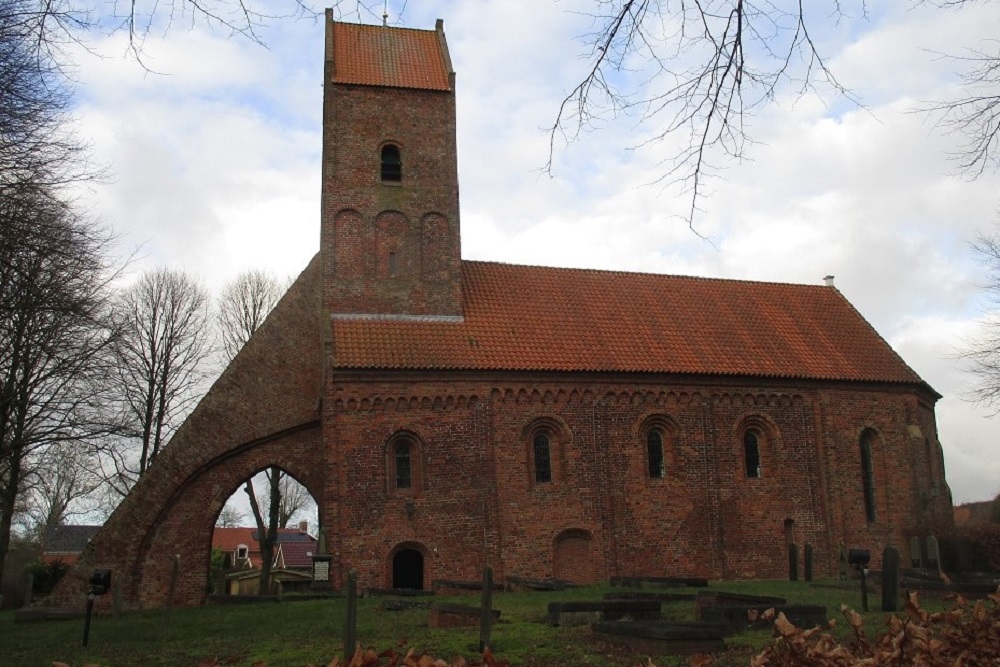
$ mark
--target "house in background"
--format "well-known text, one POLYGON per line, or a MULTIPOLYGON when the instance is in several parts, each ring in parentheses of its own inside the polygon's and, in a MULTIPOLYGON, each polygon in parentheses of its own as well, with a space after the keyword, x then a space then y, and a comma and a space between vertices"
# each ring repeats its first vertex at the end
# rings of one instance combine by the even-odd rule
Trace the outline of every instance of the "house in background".
POLYGON ((47 565, 59 561, 67 565, 75 563, 90 540, 102 526, 99 525, 58 525, 48 527, 44 533, 41 559, 47 565))
MULTIPOLYGON (((261 550, 257 528, 251 527, 216 527, 213 532, 212 549, 223 553, 223 569, 245 566, 248 569, 259 569, 261 565, 261 550)), ((308 534, 308 522, 302 520, 296 528, 287 528, 279 529, 274 558, 273 567, 297 569, 311 569, 311 557, 318 547, 318 541, 308 534)))
POLYGON ((993 522, 992 516, 994 501, 990 500, 988 501, 975 502, 958 505, 953 508, 954 520, 956 527, 980 525, 985 525, 993 522))

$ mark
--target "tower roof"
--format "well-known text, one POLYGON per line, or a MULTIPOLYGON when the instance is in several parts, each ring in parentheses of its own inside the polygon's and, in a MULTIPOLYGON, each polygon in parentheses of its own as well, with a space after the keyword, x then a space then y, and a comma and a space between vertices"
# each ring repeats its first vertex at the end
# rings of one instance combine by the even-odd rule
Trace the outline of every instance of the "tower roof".
POLYGON ((333 320, 334 366, 342 368, 507 370, 540 371, 655 372, 922 384, 922 380, 835 288, 829 287, 592 270, 568 269, 463 261, 464 319, 453 321, 341 316, 333 320))
POLYGON ((452 89, 450 60, 443 32, 443 22, 439 21, 437 29, 432 31, 336 22, 332 23, 332 47, 328 56, 332 58, 333 83, 447 91, 452 89))

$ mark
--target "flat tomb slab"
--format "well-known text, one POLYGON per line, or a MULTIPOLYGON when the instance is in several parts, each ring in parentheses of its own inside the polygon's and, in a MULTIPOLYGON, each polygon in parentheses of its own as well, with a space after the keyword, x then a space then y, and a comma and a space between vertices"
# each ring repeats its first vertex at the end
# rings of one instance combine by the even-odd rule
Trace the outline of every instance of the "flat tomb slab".
POLYGON ((610 592, 603 595, 603 600, 655 600, 661 602, 677 602, 682 601, 687 602, 694 601, 697 596, 693 593, 670 593, 647 591, 622 591, 618 592, 610 592))
POLYGON ((548 579, 534 579, 521 577, 509 576, 504 579, 508 591, 559 591, 574 587, 577 585, 566 580, 548 579))
POLYGON ((412 609, 427 609, 431 607, 431 601, 407 599, 403 600, 397 599, 386 599, 382 605, 384 610, 391 611, 402 611, 412 609))
MULTIPOLYGON (((481 617, 481 608, 476 606, 441 603, 436 603, 431 606, 429 617, 429 626, 435 628, 464 627, 473 627, 479 625, 481 617)), ((500 610, 492 609, 491 613, 493 622, 498 621, 501 615, 500 610)))
POLYGON ((431 596, 435 593, 429 590, 398 588, 366 588, 366 595, 373 596, 391 596, 408 597, 431 596))
MULTIPOLYGON (((442 595, 481 593, 483 586, 483 581, 435 580, 434 580, 431 587, 435 594, 442 595)), ((493 582, 492 589, 495 591, 504 591, 504 586, 498 582, 493 582)))
POLYGON ((611 577, 609 581, 611 586, 641 588, 645 585, 663 587, 708 587, 708 578, 668 577, 642 576, 620 576, 618 577, 611 577))
POLYGON ((595 638, 610 642, 626 645, 650 655, 680 655, 721 652, 725 650, 724 631, 718 627, 697 622, 646 622, 604 621, 592 624, 592 631, 595 638))
POLYGON ((750 620, 749 615, 751 611, 763 612, 769 609, 774 609, 776 618, 778 613, 783 613, 790 622, 801 628, 811 628, 815 626, 827 626, 828 618, 826 607, 821 605, 793 604, 763 606, 757 605, 724 605, 701 608, 699 620, 727 625, 735 632, 740 632, 744 630, 769 627, 774 621, 759 617, 754 621, 750 620))
POLYGON ((784 597, 750 595, 711 590, 698 592, 695 601, 695 612, 696 618, 702 618, 702 609, 715 606, 728 606, 751 607, 763 611, 768 608, 778 605, 786 605, 787 601, 784 597))
POLYGON ((16 623, 56 620, 68 620, 85 618, 85 610, 81 608, 30 607, 15 610, 14 615, 14 619, 16 623))
POLYGON ((554 626, 570 627, 588 624, 600 621, 607 621, 623 619, 640 620, 658 620, 661 616, 661 602, 657 600, 603 600, 599 601, 581 601, 553 602, 548 605, 548 623, 554 626))

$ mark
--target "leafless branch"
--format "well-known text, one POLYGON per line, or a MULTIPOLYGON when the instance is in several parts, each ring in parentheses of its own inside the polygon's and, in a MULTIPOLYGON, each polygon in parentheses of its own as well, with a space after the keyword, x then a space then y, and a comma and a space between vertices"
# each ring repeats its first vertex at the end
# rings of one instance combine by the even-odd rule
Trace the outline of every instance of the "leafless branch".
MULTIPOLYGON (((589 15, 595 30, 582 38, 588 49, 586 73, 561 102, 549 132, 550 154, 545 169, 551 174, 558 138, 570 143, 607 120, 625 113, 636 115, 640 125, 657 128, 645 139, 637 141, 633 148, 649 147, 678 137, 681 147, 669 150, 655 183, 680 185, 691 199, 686 219, 692 229, 706 182, 722 164, 743 159, 749 142, 748 116, 773 101, 787 86, 800 93, 829 92, 856 101, 830 70, 813 37, 810 21, 818 14, 815 6, 744 0, 693 0, 673 4, 658 0, 595 0, 595 11, 589 15)), ((840 2, 832 0, 824 20, 841 20, 845 14, 840 2)), ((866 16, 866 5, 861 2, 858 16, 866 16)))

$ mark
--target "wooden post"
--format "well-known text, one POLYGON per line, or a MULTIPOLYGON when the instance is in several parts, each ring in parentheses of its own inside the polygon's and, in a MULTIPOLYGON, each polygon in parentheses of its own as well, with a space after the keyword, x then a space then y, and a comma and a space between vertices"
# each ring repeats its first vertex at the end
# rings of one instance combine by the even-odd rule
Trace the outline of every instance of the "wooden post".
POLYGON ((893 546, 888 546, 884 548, 882 563, 882 608, 883 612, 891 612, 898 611, 899 593, 899 552, 893 546))
POLYGON ((180 555, 179 554, 172 556, 172 566, 168 594, 168 600, 167 605, 168 609, 173 607, 175 600, 177 582, 179 575, 179 569, 180 555))
POLYGON ((804 548, 804 579, 807 583, 813 581, 813 545, 807 543, 804 548))
POLYGON ((33 590, 34 576, 32 572, 28 572, 25 578, 24 607, 26 608, 31 606, 33 598, 33 590))
POLYGON ((788 546, 788 565, 789 581, 798 581, 798 546, 794 543, 790 543, 788 546))
POLYGON ((345 663, 349 663, 355 653, 356 639, 357 603, 357 573, 352 569, 348 574, 347 582, 346 601, 346 612, 343 636, 345 659, 345 663))
POLYGON ((123 598, 123 584, 121 576, 117 576, 113 581, 112 588, 112 609, 113 617, 117 618, 122 614, 123 598))
POLYGON ((491 566, 486 566, 483 571, 480 634, 479 649, 481 653, 491 646, 492 603, 493 575, 491 566))

